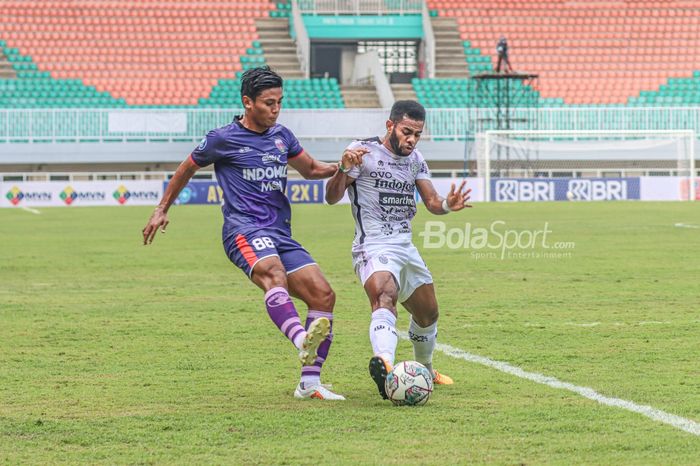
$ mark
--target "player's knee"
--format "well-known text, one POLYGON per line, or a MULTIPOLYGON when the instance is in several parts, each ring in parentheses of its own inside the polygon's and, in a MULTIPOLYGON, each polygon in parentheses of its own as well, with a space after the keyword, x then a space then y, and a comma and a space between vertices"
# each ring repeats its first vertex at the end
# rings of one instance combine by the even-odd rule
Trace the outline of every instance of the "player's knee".
POLYGON ((318 303, 316 307, 317 309, 332 312, 335 304, 336 298, 335 292, 328 286, 318 290, 318 298, 317 296, 318 303))
POLYGON ((423 328, 428 327, 432 325, 437 321, 439 316, 439 312, 437 308, 428 308, 415 313, 412 317, 414 321, 418 325, 423 328))
POLYGON ((378 294, 376 301, 376 307, 386 308, 391 310, 395 309, 397 298, 396 294, 389 291, 383 291, 378 294))
POLYGON ((263 288, 268 289, 275 287, 282 287, 287 288, 287 278, 286 271, 281 264, 275 264, 263 269, 261 268, 254 271, 254 276, 256 283, 262 284, 263 288))

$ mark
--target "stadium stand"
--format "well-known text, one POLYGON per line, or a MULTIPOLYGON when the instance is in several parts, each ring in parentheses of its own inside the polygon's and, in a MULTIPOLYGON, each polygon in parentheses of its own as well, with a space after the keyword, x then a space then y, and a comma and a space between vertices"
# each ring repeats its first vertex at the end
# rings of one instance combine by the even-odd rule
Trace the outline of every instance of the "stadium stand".
MULTIPOLYGON (((267 63, 255 22, 270 17, 283 17, 289 13, 289 5, 261 0, 238 1, 224 0, 206 2, 145 0, 138 2, 100 1, 95 0, 27 2, 15 1, 4 2, 0 14, 0 44, 10 66, 0 61, 0 107, 11 108, 74 107, 133 107, 193 106, 204 100, 208 106, 223 105, 220 96, 227 96, 230 85, 243 70, 267 63), (216 90, 220 82, 224 88, 216 90)), ((288 107, 343 107, 342 98, 332 82, 291 84, 287 92, 288 107), (320 98, 308 97, 308 91, 318 87, 325 91, 320 98)), ((229 106, 240 103, 225 100, 229 106)))
MULTIPOLYGON (((455 19, 461 39, 477 49, 491 53, 499 36, 507 35, 511 49, 511 61, 517 71, 540 73, 541 78, 539 89, 544 98, 561 98, 568 104, 624 104, 628 102, 632 105, 675 105, 693 103, 696 93, 674 94, 686 85, 679 82, 669 83, 654 93, 667 79, 684 78, 690 91, 696 89, 694 72, 698 67, 700 38, 697 34, 697 25, 700 18, 700 1, 607 1, 585 2, 510 0, 427 0, 428 6, 435 11, 434 16, 455 19)), ((478 56, 478 52, 470 51, 468 56, 478 56)))

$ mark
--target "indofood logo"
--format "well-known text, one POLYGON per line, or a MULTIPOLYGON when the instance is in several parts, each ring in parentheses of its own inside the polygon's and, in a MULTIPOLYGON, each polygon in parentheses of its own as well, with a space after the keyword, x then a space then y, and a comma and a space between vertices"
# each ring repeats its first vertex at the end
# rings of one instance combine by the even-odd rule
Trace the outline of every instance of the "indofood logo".
POLYGON ((126 203, 131 196, 130 192, 129 191, 125 186, 121 185, 114 191, 113 195, 114 199, 120 204, 122 204, 126 203))
POLYGON ((17 187, 13 186, 11 190, 7 192, 6 197, 11 204, 15 205, 19 204, 24 197, 24 195, 21 190, 17 187))
POLYGON ((60 193, 60 197, 66 205, 71 205, 78 197, 78 193, 70 186, 68 186, 60 193))

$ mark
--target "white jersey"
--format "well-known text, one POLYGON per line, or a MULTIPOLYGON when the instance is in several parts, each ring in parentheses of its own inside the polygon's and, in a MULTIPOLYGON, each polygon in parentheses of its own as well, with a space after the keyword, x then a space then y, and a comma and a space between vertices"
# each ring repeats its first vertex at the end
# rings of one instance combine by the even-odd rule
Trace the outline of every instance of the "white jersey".
POLYGON ((355 180, 348 188, 349 196, 356 225, 356 232, 352 250, 361 249, 362 245, 389 242, 395 244, 410 243, 412 239, 411 221, 416 213, 416 203, 415 188, 416 180, 430 178, 428 167, 421 153, 415 149, 409 156, 397 156, 383 146, 378 137, 368 140, 356 141, 349 145, 347 149, 356 149, 362 147, 370 151, 362 157, 362 166, 353 168, 346 174, 355 180))

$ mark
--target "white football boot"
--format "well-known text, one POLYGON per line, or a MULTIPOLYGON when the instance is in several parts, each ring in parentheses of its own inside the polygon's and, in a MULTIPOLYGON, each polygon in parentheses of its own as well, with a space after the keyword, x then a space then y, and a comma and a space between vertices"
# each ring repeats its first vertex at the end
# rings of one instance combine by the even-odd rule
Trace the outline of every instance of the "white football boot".
POLYGON ((307 388, 302 388, 302 384, 300 382, 296 388, 293 396, 298 399, 314 399, 338 401, 346 399, 342 396, 331 391, 323 385, 320 384, 311 386, 307 388))

